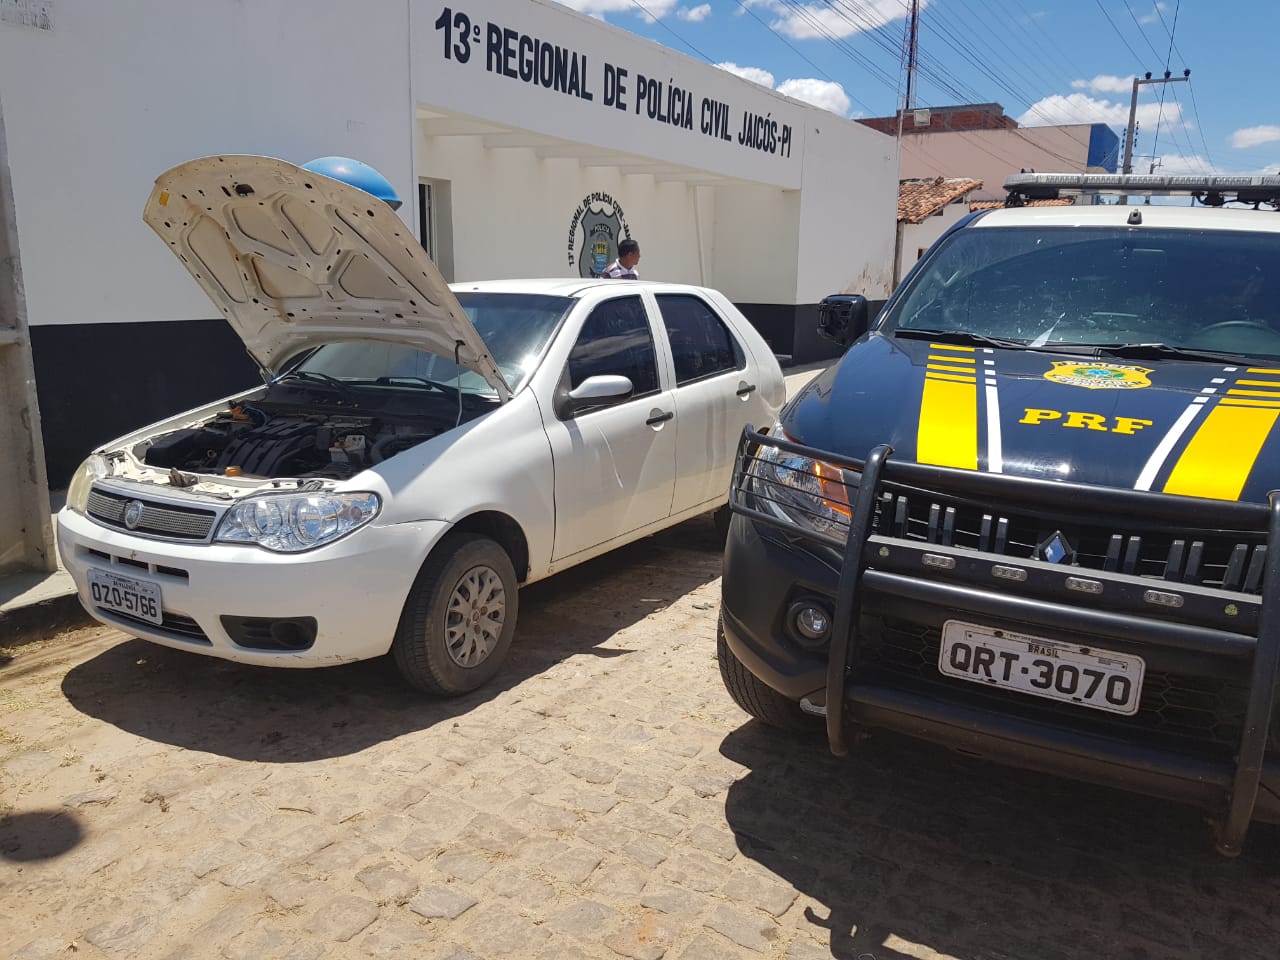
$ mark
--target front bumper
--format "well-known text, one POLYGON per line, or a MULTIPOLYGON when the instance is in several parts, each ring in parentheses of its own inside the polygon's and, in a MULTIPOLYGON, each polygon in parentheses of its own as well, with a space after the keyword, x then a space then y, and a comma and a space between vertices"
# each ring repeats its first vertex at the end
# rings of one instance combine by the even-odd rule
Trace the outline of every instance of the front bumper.
POLYGON ((725 637, 733 653, 757 678, 813 712, 826 714, 832 751, 843 754, 848 725, 891 729, 1004 762, 1197 804, 1216 814, 1222 851, 1237 853, 1250 818, 1280 821, 1280 753, 1272 728, 1280 623, 1267 602, 1280 588, 1270 550, 1257 594, 1191 583, 1166 583, 1118 570, 1052 564, 987 549, 972 549, 947 521, 915 528, 898 522, 908 498, 928 504, 933 516, 955 517, 976 506, 999 518, 1023 510, 1047 512, 1053 525, 1065 515, 1116 518, 1116 530, 1137 516, 1181 530, 1191 515, 1220 532, 1246 530, 1280 545, 1280 508, 1256 505, 1191 503, 1175 498, 1055 484, 1042 490, 1036 482, 888 461, 887 447, 860 462, 748 432, 744 436, 730 498, 735 515, 726 549, 722 609, 725 637), (940 629, 951 618, 1142 656, 1149 670, 1138 714, 1121 716, 946 677, 937 669, 940 629), (752 462, 759 444, 772 444, 837 465, 849 472, 851 515, 847 540, 824 536, 769 509, 752 477, 752 462), (829 649, 800 644, 785 623, 786 610, 800 598, 825 605, 833 617, 829 649), (1084 596, 1063 587, 1068 576, 1096 582, 1101 593, 1084 596), (1151 587, 1178 594, 1181 608, 1152 606, 1151 587), (993 580, 995 565, 1024 571, 1022 581, 993 580))
POLYGON ((330 545, 301 554, 277 554, 251 546, 160 541, 108 528, 65 508, 58 514, 58 543, 62 561, 75 582, 82 605, 97 620, 157 644, 239 662, 280 667, 315 667, 352 662, 385 654, 390 647, 405 600, 425 556, 449 527, 442 520, 366 527, 330 545), (159 626, 94 605, 89 589, 88 570, 96 568, 158 585, 161 592, 163 621, 159 626), (265 637, 265 643, 249 646, 243 623, 266 625, 279 621, 314 621, 315 640, 305 649, 263 649, 271 643, 261 629, 247 634, 265 637))

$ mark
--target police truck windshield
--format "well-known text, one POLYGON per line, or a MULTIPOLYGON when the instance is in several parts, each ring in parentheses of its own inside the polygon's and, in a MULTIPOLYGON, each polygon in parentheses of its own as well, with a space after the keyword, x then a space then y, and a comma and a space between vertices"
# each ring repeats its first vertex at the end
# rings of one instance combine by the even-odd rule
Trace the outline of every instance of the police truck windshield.
POLYGON ((970 229, 955 232, 932 254, 893 309, 881 333, 912 330, 975 335, 1032 347, 1156 344, 1179 349, 1280 357, 1280 235, 1274 233, 1184 229, 1133 229, 1037 226, 970 229))

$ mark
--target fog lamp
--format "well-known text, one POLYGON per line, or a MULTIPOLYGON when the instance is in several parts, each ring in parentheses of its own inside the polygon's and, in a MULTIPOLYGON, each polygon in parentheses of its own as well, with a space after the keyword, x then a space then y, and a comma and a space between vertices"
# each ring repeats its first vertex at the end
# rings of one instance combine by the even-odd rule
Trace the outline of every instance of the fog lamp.
POLYGON ((788 621, 795 639, 803 646, 812 648, 822 646, 828 641, 831 627, 831 615, 825 606, 811 599, 802 599, 792 604, 788 611, 788 621))

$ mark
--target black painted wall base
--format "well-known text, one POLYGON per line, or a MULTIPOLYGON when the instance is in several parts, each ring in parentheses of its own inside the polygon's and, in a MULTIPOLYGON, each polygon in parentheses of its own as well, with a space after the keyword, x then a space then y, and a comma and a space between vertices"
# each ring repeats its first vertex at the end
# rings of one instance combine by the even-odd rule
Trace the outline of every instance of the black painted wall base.
POLYGON ((262 382, 257 368, 228 324, 220 318, 207 320, 33 326, 30 331, 48 479, 51 489, 65 488, 78 464, 97 446, 140 427, 262 382))
MULTIPOLYGON (((35 326, 30 329, 48 477, 51 488, 63 489, 85 456, 100 444, 148 424, 260 383, 258 370, 229 326, 222 318, 205 320, 35 326)), ((840 356, 841 348, 817 335, 817 304, 794 305, 742 303, 737 305, 766 340, 775 353, 791 359, 783 365, 801 365, 840 356)))

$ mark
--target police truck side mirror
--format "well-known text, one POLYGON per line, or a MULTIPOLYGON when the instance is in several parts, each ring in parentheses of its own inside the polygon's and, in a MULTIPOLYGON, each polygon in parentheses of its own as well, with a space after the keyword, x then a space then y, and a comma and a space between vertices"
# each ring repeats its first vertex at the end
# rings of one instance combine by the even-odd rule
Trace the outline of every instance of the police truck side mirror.
POLYGON ((868 331, 870 321, 868 301, 862 295, 831 295, 823 299, 819 305, 818 333, 843 347, 847 346, 868 331))

